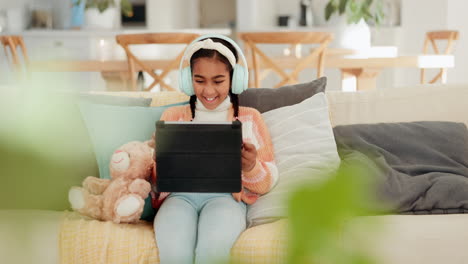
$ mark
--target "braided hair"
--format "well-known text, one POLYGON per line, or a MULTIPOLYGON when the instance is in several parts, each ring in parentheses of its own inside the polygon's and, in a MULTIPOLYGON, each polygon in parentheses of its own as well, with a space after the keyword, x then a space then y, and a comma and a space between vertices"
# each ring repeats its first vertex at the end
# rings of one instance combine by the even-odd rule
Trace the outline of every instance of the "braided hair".
MULTIPOLYGON (((216 50, 204 49, 200 49, 193 54, 190 60, 191 69, 193 69, 193 65, 195 61, 200 58, 215 58, 225 64, 230 74, 230 82, 232 86, 233 68, 228 59, 223 55, 216 50)), ((239 99, 237 94, 232 93, 231 87, 229 91, 230 100, 233 106, 234 113, 234 117, 237 118, 239 113, 239 99)), ((233 45, 227 41, 222 39, 216 38, 211 38, 214 42, 218 42, 222 44, 228 48, 234 55, 237 62, 238 58, 237 51, 233 45)), ((195 110, 196 106, 195 106, 197 98, 195 94, 190 97, 190 104, 192 119, 195 118, 195 110)))

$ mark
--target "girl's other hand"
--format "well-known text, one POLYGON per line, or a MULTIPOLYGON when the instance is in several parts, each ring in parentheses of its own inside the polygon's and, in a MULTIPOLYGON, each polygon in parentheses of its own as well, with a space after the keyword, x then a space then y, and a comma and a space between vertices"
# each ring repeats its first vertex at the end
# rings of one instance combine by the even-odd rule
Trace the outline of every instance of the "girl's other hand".
POLYGON ((249 143, 243 142, 243 147, 241 151, 242 161, 242 170, 243 172, 247 172, 251 171, 254 167, 256 163, 257 153, 255 145, 249 143))

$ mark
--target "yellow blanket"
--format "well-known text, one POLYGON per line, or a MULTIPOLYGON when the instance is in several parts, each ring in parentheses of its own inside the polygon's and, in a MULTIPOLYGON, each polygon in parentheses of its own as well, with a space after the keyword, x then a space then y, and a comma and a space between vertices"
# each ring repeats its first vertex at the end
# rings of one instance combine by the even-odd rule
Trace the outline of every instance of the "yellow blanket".
POLYGON ((137 224, 115 224, 111 222, 104 222, 84 218, 75 213, 66 213, 61 226, 59 241, 61 263, 64 264, 114 263, 112 264, 125 263, 160 263, 153 230, 151 223, 144 222, 137 224))

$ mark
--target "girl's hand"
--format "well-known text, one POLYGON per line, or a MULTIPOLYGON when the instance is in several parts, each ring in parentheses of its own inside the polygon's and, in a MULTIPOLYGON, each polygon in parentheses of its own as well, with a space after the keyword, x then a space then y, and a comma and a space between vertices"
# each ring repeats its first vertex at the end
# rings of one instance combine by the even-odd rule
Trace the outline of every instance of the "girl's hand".
POLYGON ((256 163, 257 153, 255 146, 255 145, 252 144, 243 142, 243 147, 241 151, 242 161, 242 170, 243 172, 247 172, 251 171, 254 167, 256 163))

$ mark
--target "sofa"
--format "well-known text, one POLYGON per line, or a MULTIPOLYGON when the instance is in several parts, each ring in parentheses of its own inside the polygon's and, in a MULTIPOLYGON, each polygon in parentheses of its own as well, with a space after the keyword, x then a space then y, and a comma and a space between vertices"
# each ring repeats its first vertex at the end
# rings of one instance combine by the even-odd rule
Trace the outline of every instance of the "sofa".
MULTIPOLYGON (((0 263, 87 263, 91 258, 100 263, 159 263, 151 223, 142 223, 134 225, 105 223, 85 218, 67 210, 57 210, 4 208, 0 210, 0 263), (71 229, 77 226, 90 229, 85 232, 71 229), (131 251, 140 250, 137 257, 131 255, 131 251)), ((444 121, 461 122, 468 126, 468 85, 435 85, 431 86, 416 86, 358 92, 329 91, 325 93, 327 99, 329 118, 333 127, 340 125, 423 121, 444 121)), ((361 241, 368 253, 377 259, 379 263, 466 263, 468 252, 464 247, 464 242, 468 240, 468 214, 406 215, 391 214, 386 215, 358 217, 348 224, 357 226, 368 218, 377 218, 382 227, 376 232, 363 234, 361 241)), ((232 250, 233 259, 238 263, 284 263, 286 258, 288 221, 288 217, 250 226, 239 238, 232 250)), ((172 93, 150 94, 132 92, 119 95, 142 97, 151 97, 156 104, 172 103, 186 99, 183 95, 172 93)), ((354 241, 343 241, 343 243, 354 243, 354 241)), ((63 201, 68 198, 64 194, 63 201)))

